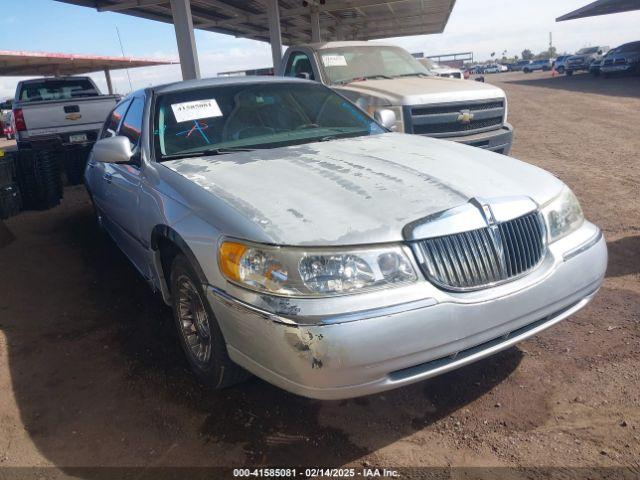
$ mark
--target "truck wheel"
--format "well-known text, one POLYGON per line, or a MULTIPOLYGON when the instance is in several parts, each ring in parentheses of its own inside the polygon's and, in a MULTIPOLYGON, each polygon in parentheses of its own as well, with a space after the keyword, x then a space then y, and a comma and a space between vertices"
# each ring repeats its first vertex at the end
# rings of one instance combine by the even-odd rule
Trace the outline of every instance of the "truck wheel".
POLYGON ((524 68, 523 71, 526 74, 531 73, 531 70, 527 68, 524 68))
POLYGON ((170 284, 173 313, 181 345, 194 372, 201 382, 213 389, 219 389, 231 386, 242 381, 248 377, 248 373, 230 360, 222 333, 202 289, 201 283, 190 264, 184 255, 178 254, 174 259, 171 267, 170 284))
POLYGON ((65 156, 64 163, 65 174, 70 185, 77 185, 83 183, 84 174, 88 157, 88 151, 85 147, 69 150, 65 156))
POLYGON ((560 66, 556 69, 557 73, 561 74, 561 75, 565 73, 565 68, 564 66, 560 66))
POLYGON ((572 76, 574 72, 571 70, 566 70, 566 75, 568 76, 572 76))

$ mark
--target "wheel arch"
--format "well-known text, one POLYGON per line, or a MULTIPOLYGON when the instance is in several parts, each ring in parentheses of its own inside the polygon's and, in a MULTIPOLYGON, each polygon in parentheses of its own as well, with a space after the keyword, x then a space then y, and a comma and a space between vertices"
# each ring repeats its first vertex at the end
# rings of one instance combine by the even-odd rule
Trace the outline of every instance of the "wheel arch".
POLYGON ((172 259, 178 254, 183 254, 186 258, 193 268, 201 284, 207 284, 208 280, 194 253, 187 243, 179 233, 168 225, 158 224, 152 230, 150 246, 154 254, 154 262, 160 289, 164 300, 169 306, 171 303, 171 298, 169 284, 169 279, 172 259))

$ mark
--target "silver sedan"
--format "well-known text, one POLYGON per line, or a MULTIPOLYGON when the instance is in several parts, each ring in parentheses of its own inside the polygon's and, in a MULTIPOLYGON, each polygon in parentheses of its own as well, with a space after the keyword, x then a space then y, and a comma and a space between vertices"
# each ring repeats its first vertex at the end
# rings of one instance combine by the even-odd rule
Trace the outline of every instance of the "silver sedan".
POLYGON ((470 363, 508 347, 565 319, 590 301, 602 283, 607 263, 606 245, 599 229, 584 219, 579 202, 567 186, 547 172, 518 160, 456 143, 389 131, 395 120, 393 111, 379 111, 375 120, 332 90, 313 82, 291 79, 248 78, 186 82, 140 90, 123 99, 111 114, 91 155, 84 178, 101 224, 173 311, 183 349, 196 375, 211 387, 227 387, 251 373, 294 393, 314 398, 337 399, 374 393, 416 382, 470 363))

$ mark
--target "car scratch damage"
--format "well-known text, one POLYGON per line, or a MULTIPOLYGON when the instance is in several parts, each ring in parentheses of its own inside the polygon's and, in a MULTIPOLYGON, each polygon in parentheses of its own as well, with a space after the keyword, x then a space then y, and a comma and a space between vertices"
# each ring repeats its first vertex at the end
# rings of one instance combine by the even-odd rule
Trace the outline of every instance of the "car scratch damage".
POLYGON ((327 344, 324 340, 324 335, 305 328, 299 328, 297 329, 287 329, 284 334, 285 339, 298 355, 305 359, 312 369, 320 369, 324 367, 324 363, 327 359, 327 344))

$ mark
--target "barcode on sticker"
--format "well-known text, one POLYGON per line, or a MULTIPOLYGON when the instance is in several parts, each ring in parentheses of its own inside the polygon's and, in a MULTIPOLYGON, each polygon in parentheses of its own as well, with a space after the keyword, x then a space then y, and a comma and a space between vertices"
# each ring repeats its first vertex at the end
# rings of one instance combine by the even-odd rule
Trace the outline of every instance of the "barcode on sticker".
POLYGON ((171 105, 175 118, 178 123, 208 118, 223 116, 216 99, 204 99, 206 100, 201 100, 179 103, 171 105))
POLYGON ((322 59, 324 66, 328 67, 339 66, 347 66, 346 58, 342 55, 322 55, 322 59))

